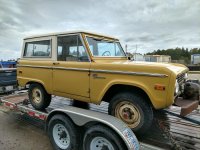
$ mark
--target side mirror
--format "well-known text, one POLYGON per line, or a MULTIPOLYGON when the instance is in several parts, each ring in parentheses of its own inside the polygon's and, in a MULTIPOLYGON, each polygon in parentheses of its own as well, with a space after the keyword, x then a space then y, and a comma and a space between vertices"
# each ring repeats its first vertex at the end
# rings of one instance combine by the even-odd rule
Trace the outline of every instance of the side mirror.
POLYGON ((131 57, 130 56, 126 57, 129 59, 127 60, 131 60, 131 57))

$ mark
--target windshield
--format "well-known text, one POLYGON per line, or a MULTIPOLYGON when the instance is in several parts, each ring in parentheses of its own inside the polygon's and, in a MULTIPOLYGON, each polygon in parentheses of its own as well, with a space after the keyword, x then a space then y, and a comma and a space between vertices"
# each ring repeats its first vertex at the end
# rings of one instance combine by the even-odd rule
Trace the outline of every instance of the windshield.
POLYGON ((119 42, 103 40, 104 39, 99 39, 91 37, 87 37, 87 40, 91 51, 93 56, 100 57, 125 57, 125 54, 119 42))

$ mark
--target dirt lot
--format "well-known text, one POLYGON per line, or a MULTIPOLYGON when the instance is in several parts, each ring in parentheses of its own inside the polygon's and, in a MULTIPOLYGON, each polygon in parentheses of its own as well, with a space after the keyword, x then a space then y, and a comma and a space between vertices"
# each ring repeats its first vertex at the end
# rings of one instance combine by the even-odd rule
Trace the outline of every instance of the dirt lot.
POLYGON ((48 138, 44 131, 41 127, 37 127, 33 125, 31 125, 31 121, 26 121, 26 119, 19 116, 19 115, 7 112, 7 111, 0 106, 0 150, 52 150, 52 148, 48 138))

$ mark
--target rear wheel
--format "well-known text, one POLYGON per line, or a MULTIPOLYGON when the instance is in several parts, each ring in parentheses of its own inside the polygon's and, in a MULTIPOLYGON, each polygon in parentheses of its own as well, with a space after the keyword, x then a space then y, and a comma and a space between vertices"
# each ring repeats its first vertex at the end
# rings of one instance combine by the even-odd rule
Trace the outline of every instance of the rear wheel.
POLYGON ((30 102, 35 109, 39 110, 43 110, 48 107, 51 101, 51 95, 47 93, 43 87, 39 84, 33 83, 35 84, 32 84, 30 85, 28 93, 30 102))
POLYGON ((48 125, 48 132, 50 140, 55 150, 77 150, 78 148, 78 136, 76 128, 72 121, 66 117, 62 115, 55 115, 50 121, 48 125))
POLYGON ((124 150, 125 148, 125 146, 121 139, 118 136, 114 131, 107 127, 99 125, 97 125, 92 127, 87 130, 84 136, 84 140, 83 143, 84 150, 124 150))
POLYGON ((150 127, 152 123, 153 119, 153 112, 152 108, 145 100, 142 96, 135 94, 134 94, 127 92, 123 92, 125 93, 120 93, 113 97, 109 105, 109 114, 114 116, 120 119, 126 123, 137 135, 142 134, 146 132, 150 127))

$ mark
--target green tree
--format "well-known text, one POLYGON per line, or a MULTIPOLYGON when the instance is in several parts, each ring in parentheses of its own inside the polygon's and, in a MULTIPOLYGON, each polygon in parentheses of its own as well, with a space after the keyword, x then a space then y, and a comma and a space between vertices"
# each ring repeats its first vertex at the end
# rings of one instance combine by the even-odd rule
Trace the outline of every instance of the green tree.
POLYGON ((148 53, 146 54, 149 55, 167 55, 171 56, 172 60, 184 60, 185 62, 185 63, 189 64, 191 60, 189 59, 191 59, 191 55, 194 54, 200 54, 200 48, 193 48, 190 50, 187 48, 182 47, 182 48, 177 47, 164 50, 166 49, 160 50, 160 49, 152 51, 154 52, 148 53))

